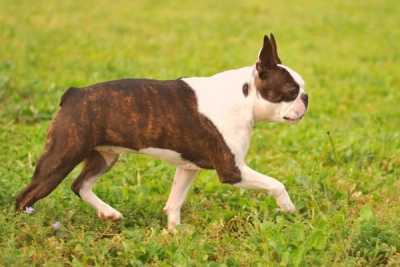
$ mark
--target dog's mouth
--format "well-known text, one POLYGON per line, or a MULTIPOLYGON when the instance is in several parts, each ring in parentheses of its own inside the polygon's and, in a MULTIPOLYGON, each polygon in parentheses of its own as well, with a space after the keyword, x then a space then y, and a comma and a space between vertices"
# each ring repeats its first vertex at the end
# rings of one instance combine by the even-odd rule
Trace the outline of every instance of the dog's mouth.
POLYGON ((300 118, 293 119, 285 116, 284 119, 288 122, 292 123, 296 123, 300 121, 301 121, 305 114, 299 117, 300 118))

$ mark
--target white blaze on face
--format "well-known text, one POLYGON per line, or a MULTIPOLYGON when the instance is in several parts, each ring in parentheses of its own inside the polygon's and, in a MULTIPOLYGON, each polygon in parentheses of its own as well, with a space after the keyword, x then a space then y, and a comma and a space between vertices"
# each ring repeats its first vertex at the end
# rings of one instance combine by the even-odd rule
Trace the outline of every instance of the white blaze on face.
MULTIPOLYGON (((281 68, 288 72, 288 73, 297 84, 299 88, 299 91, 297 96, 294 100, 290 101, 283 101, 275 103, 268 100, 263 97, 259 91, 264 89, 263 88, 256 89, 256 83, 258 76, 258 72, 255 67, 253 74, 253 80, 251 84, 251 88, 255 88, 256 90, 252 90, 254 98, 253 115, 255 124, 256 123, 268 121, 271 122, 278 122, 290 124, 296 123, 300 121, 307 111, 307 107, 301 97, 305 95, 304 89, 305 83, 299 74, 288 67, 277 63, 277 67, 281 68)), ((268 85, 263 85, 267 88, 264 90, 268 90, 268 85)), ((282 77, 283 80, 286 77, 282 77)))

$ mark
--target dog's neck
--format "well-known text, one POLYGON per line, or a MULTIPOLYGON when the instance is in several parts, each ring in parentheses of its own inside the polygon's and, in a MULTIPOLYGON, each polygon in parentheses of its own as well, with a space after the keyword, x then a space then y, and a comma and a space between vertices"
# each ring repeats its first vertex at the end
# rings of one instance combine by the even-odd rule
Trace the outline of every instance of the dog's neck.
POLYGON ((252 128, 255 124, 263 122, 273 121, 274 117, 279 116, 276 113, 275 104, 269 102, 262 98, 256 87, 255 81, 258 75, 258 72, 255 65, 233 70, 228 70, 209 77, 204 77, 184 78, 183 80, 189 83, 195 90, 198 97, 199 105, 203 107, 206 110, 201 110, 201 112, 213 118, 213 114, 208 114, 209 112, 214 114, 220 112, 220 106, 235 108, 240 102, 241 110, 241 116, 245 113, 249 114, 245 118, 241 118, 241 123, 245 123, 252 128), (248 87, 246 96, 243 87, 246 83, 248 87), (201 103, 204 98, 209 103, 201 103), (207 95, 207 97, 202 97, 203 95, 207 95))
POLYGON ((273 121, 272 117, 273 118, 276 112, 276 110, 273 103, 266 103, 266 102, 262 97, 256 87, 255 81, 258 76, 258 72, 255 65, 252 68, 252 72, 251 76, 249 80, 250 88, 250 92, 249 96, 252 99, 253 103, 252 107, 253 125, 263 122, 273 121))
POLYGON ((274 113, 276 113, 275 104, 268 102, 262 98, 258 90, 257 90, 255 81, 258 76, 258 72, 255 65, 238 69, 225 71, 214 75, 210 77, 210 81, 214 86, 217 82, 219 84, 218 89, 220 92, 213 92, 216 94, 223 93, 224 97, 232 100, 232 104, 235 105, 235 100, 240 102, 244 101, 246 104, 244 105, 249 113, 246 121, 241 121, 253 127, 256 124, 263 122, 273 121, 274 116, 275 117, 279 115, 274 113), (248 84, 247 95, 243 92, 243 85, 248 84))

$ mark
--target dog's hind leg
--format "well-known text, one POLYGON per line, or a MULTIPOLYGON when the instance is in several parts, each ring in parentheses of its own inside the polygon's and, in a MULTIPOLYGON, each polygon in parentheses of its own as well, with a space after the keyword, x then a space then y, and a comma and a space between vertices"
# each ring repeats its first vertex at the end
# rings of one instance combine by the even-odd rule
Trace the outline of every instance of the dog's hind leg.
POLYGON ((175 174, 171 192, 163 212, 166 212, 168 216, 168 229, 173 230, 176 225, 180 224, 180 211, 184 201, 186 197, 190 187, 194 181, 199 171, 200 170, 194 170, 182 169, 178 168, 175 174))
POLYGON ((123 219, 123 215, 107 204, 105 203, 92 192, 93 185, 98 178, 103 174, 110 170, 115 163, 118 159, 119 155, 117 154, 111 154, 103 151, 99 151, 93 150, 89 155, 83 162, 84 166, 81 172, 71 186, 71 188, 74 192, 77 195, 84 201, 90 205, 98 211, 98 215, 100 219, 109 219, 113 221, 117 221, 123 219))
POLYGON ((61 142, 49 145, 49 143, 47 143, 44 151, 39 159, 31 181, 25 189, 19 193, 16 199, 15 207, 17 211, 22 208, 31 207, 34 203, 50 194, 63 180, 86 156, 90 151, 85 150, 83 147, 76 146, 72 148, 73 145, 68 146, 61 142))

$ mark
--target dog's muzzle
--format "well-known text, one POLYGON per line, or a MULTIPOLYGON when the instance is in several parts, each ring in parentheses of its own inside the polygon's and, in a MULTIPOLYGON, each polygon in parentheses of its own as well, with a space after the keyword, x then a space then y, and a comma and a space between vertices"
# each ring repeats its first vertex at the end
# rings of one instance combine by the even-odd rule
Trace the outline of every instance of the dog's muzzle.
POLYGON ((308 105, 308 94, 304 93, 302 93, 300 97, 300 98, 303 102, 305 106, 305 107, 307 111, 308 105))

